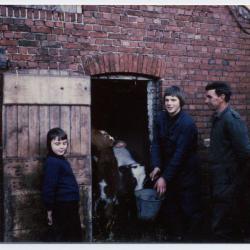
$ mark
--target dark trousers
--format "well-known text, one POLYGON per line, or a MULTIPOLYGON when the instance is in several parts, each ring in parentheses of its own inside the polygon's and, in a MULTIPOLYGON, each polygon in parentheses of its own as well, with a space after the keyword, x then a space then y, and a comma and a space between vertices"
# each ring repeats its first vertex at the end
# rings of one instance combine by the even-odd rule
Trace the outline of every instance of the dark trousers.
POLYGON ((242 184, 242 175, 233 171, 234 169, 231 165, 216 165, 212 167, 212 220, 211 227, 213 236, 212 240, 220 242, 237 242, 242 240, 242 234, 241 225, 244 218, 244 205, 241 201, 243 195, 247 190, 244 191, 242 184))
POLYGON ((213 192, 212 203, 212 226, 213 240, 221 242, 228 242, 232 241, 232 242, 240 240, 241 236, 240 219, 241 218, 240 211, 244 212, 240 208, 240 203, 237 207, 238 200, 236 196, 234 195, 235 191, 233 186, 231 185, 226 186, 221 184, 216 186, 216 191, 213 192))
POLYGON ((198 240, 200 234, 202 214, 201 209, 200 190, 193 187, 183 189, 176 187, 169 187, 166 193, 166 198, 161 209, 161 217, 164 221, 167 233, 171 235, 180 236, 185 240, 198 240))
POLYGON ((79 211, 79 205, 77 201, 72 201, 70 202, 57 202, 53 211, 52 218, 53 216, 54 240, 54 241, 59 242, 78 242, 82 241, 82 236, 80 220, 79 211))

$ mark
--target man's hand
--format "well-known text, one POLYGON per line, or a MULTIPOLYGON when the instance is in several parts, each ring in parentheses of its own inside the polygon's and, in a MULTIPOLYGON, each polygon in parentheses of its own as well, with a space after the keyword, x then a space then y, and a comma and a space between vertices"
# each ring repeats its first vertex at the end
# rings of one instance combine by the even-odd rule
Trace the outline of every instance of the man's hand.
POLYGON ((154 187, 160 195, 162 195, 166 192, 166 188, 167 184, 164 178, 162 177, 160 177, 156 182, 154 186, 154 187))
POLYGON ((151 172, 149 176, 150 176, 151 180, 152 181, 153 181, 159 177, 160 172, 160 168, 159 167, 155 167, 153 171, 151 172))
POLYGON ((52 210, 48 210, 47 213, 48 224, 50 227, 53 223, 52 214, 52 210))

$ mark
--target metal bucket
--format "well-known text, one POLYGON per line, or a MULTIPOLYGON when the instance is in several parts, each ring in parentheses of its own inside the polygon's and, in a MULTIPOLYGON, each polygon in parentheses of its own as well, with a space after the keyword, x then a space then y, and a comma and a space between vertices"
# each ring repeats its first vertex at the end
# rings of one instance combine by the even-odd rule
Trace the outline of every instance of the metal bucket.
POLYGON ((139 219, 146 220, 154 220, 157 215, 160 209, 162 201, 164 200, 164 197, 160 197, 155 189, 140 189, 142 190, 135 191, 136 202, 137 208, 137 214, 139 219))

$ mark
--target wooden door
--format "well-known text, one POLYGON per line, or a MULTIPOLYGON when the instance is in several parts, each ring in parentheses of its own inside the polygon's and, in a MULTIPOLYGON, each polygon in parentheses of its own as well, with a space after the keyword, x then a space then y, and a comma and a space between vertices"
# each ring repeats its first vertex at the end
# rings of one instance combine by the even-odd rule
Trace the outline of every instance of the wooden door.
POLYGON ((67 132, 69 140, 69 146, 67 157, 71 163, 80 188, 81 198, 80 206, 83 231, 84 236, 87 241, 91 239, 91 186, 90 141, 90 81, 89 77, 77 76, 70 76, 65 71, 52 75, 48 70, 43 73, 33 71, 24 73, 5 73, 3 79, 2 136, 2 146, 4 209, 4 241, 40 241, 46 239, 46 214, 41 199, 42 171, 42 165, 46 155, 46 135, 49 129, 55 127, 60 127, 67 132))

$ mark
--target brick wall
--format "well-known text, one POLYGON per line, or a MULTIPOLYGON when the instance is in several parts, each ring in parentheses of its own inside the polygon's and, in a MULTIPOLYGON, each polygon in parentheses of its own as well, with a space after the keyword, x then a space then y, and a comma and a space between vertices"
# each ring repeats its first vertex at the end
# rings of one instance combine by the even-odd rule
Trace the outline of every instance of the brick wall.
POLYGON ((249 84, 250 74, 250 48, 249 19, 237 15, 237 6, 98 6, 82 6, 82 13, 69 13, 9 6, 0 6, 0 47, 5 49, 11 69, 42 69, 75 71, 87 75, 114 73, 139 74, 155 77, 162 80, 163 87, 175 84, 181 86, 187 94, 187 103, 186 108, 194 117, 198 126, 201 145, 203 139, 208 137, 210 128, 209 122, 211 113, 204 103, 204 88, 208 82, 215 80, 224 80, 230 83, 235 94, 232 99, 232 104, 240 113, 250 126, 250 101, 248 97, 250 90, 249 84))
POLYGON ((174 84, 181 85, 187 93, 188 99, 187 107, 195 117, 202 138, 208 136, 209 117, 210 113, 204 103, 204 87, 210 80, 225 80, 230 82, 236 95, 233 99, 234 106, 250 124, 249 102, 246 98, 249 90, 249 84, 250 68, 248 64, 250 59, 250 35, 244 32, 239 26, 237 21, 231 11, 232 7, 224 6, 90 6, 82 6, 82 13, 66 13, 47 10, 32 9, 10 6, 1 6, 0 11, 0 46, 5 49, 12 68, 21 68, 58 69, 62 70, 77 71, 87 74, 118 72, 136 73, 152 75, 164 79, 163 86, 174 84))

